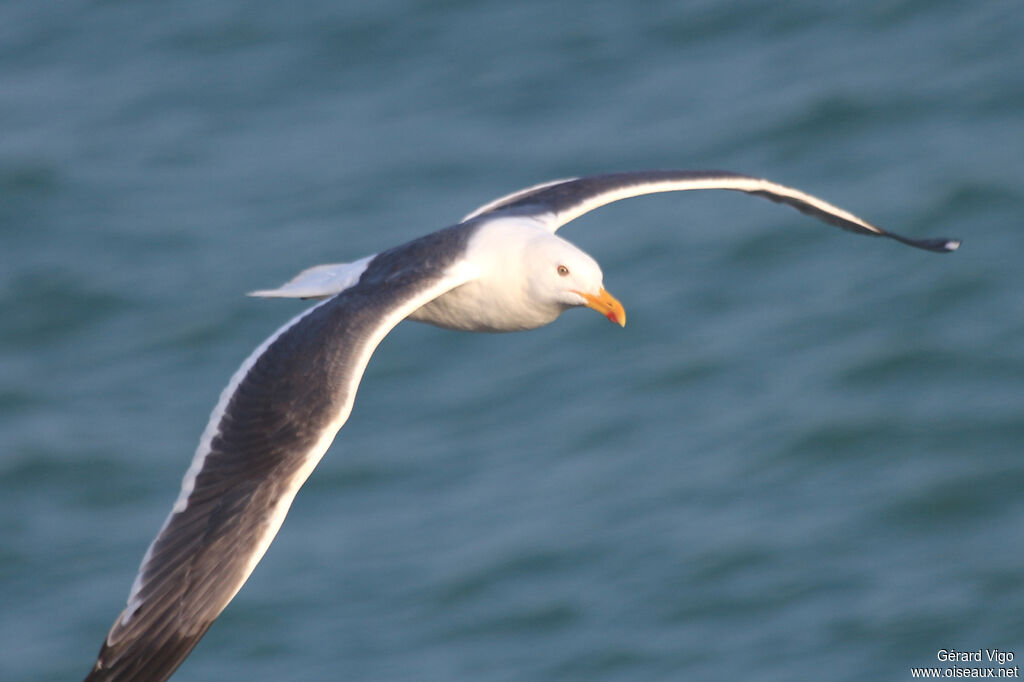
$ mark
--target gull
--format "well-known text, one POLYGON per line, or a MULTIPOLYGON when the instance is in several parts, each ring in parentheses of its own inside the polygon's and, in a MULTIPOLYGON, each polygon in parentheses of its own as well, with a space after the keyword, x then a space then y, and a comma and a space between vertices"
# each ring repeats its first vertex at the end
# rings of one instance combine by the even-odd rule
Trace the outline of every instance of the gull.
POLYGON ((320 301, 288 322, 257 347, 233 375, 214 408, 172 509, 144 556, 125 607, 109 631, 86 682, 141 680, 159 682, 171 676, 246 581, 278 532, 294 498, 347 419, 367 363, 378 344, 401 320, 410 319, 448 329, 477 332, 503 332, 533 329, 550 323, 567 309, 586 306, 624 327, 627 318, 622 304, 604 288, 601 268, 591 256, 555 234, 559 227, 604 204, 651 193, 712 189, 739 191, 789 205, 824 222, 858 234, 892 239, 907 245, 936 252, 956 251, 959 240, 909 238, 887 231, 808 193, 760 178, 724 171, 659 170, 616 173, 550 181, 508 194, 477 208, 457 224, 351 263, 321 265, 305 270, 278 289, 254 291, 253 296, 316 299, 320 301))

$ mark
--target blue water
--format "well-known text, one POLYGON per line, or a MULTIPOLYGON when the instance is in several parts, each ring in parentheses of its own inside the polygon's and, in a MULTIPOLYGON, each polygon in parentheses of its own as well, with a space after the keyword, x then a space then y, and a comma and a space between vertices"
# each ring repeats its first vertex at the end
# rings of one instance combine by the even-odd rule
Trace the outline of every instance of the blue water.
POLYGON ((300 302, 248 300, 243 292, 276 285, 309 265, 354 259, 446 225, 495 196, 558 176, 658 167, 722 168, 764 176, 805 189, 899 233, 964 239, 961 252, 943 257, 841 232, 764 200, 720 192, 648 197, 608 206, 561 232, 596 257, 630 317, 623 331, 586 310, 536 332, 499 336, 457 334, 408 323, 385 340, 370 365, 351 419, 303 491, 266 559, 174 678, 182 680, 907 680, 912 666, 936 665, 939 649, 1000 648, 1024 659, 1024 311, 1020 262, 1024 247, 1024 13, 1016 2, 898 0, 844 7, 813 2, 414 2, 9 2, 0 4, 0 573, 0 681, 82 678, 125 599, 142 554, 168 511, 220 389, 252 347, 302 308, 300 302))

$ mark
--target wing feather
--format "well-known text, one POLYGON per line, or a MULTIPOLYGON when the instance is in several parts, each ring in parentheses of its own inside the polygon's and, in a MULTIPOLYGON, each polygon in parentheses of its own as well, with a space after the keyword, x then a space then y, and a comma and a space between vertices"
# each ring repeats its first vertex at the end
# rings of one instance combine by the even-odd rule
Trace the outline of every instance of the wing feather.
POLYGON ((297 317, 268 339, 239 369, 214 412, 173 509, 145 556, 126 607, 109 632, 87 681, 166 680, 176 669, 245 582, 275 536, 295 496, 347 418, 367 362, 379 342, 402 319, 437 296, 472 279, 477 273, 459 257, 472 228, 455 226, 376 256, 356 283, 297 317))
POLYGON ((855 233, 889 238, 914 247, 937 252, 955 251, 961 243, 957 240, 943 239, 913 239, 884 230, 826 201, 797 189, 763 179, 725 171, 681 170, 653 170, 599 175, 544 183, 512 193, 488 203, 469 214, 466 221, 506 213, 530 216, 542 222, 553 232, 563 225, 586 213, 609 203, 646 194, 675 191, 718 189, 743 192, 788 205, 827 223, 855 233))

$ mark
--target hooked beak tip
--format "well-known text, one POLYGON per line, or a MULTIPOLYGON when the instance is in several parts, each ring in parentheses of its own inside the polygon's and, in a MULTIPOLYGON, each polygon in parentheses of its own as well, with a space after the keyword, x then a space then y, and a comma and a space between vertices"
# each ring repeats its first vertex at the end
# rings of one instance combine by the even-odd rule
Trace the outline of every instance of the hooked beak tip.
POLYGON ((601 288, 597 296, 581 292, 577 292, 584 298, 586 306, 602 314, 610 321, 624 328, 626 321, 626 314, 623 306, 618 300, 603 288, 601 288))

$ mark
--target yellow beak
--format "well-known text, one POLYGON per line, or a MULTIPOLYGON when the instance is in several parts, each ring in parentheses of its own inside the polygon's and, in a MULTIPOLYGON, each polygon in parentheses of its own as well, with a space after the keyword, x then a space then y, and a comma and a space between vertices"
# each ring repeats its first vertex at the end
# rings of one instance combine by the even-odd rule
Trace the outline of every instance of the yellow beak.
POLYGON ((626 322, 626 315, 622 304, 608 292, 602 288, 597 296, 578 291, 576 292, 586 300, 587 307, 591 308, 605 316, 611 321, 624 327, 626 322))

